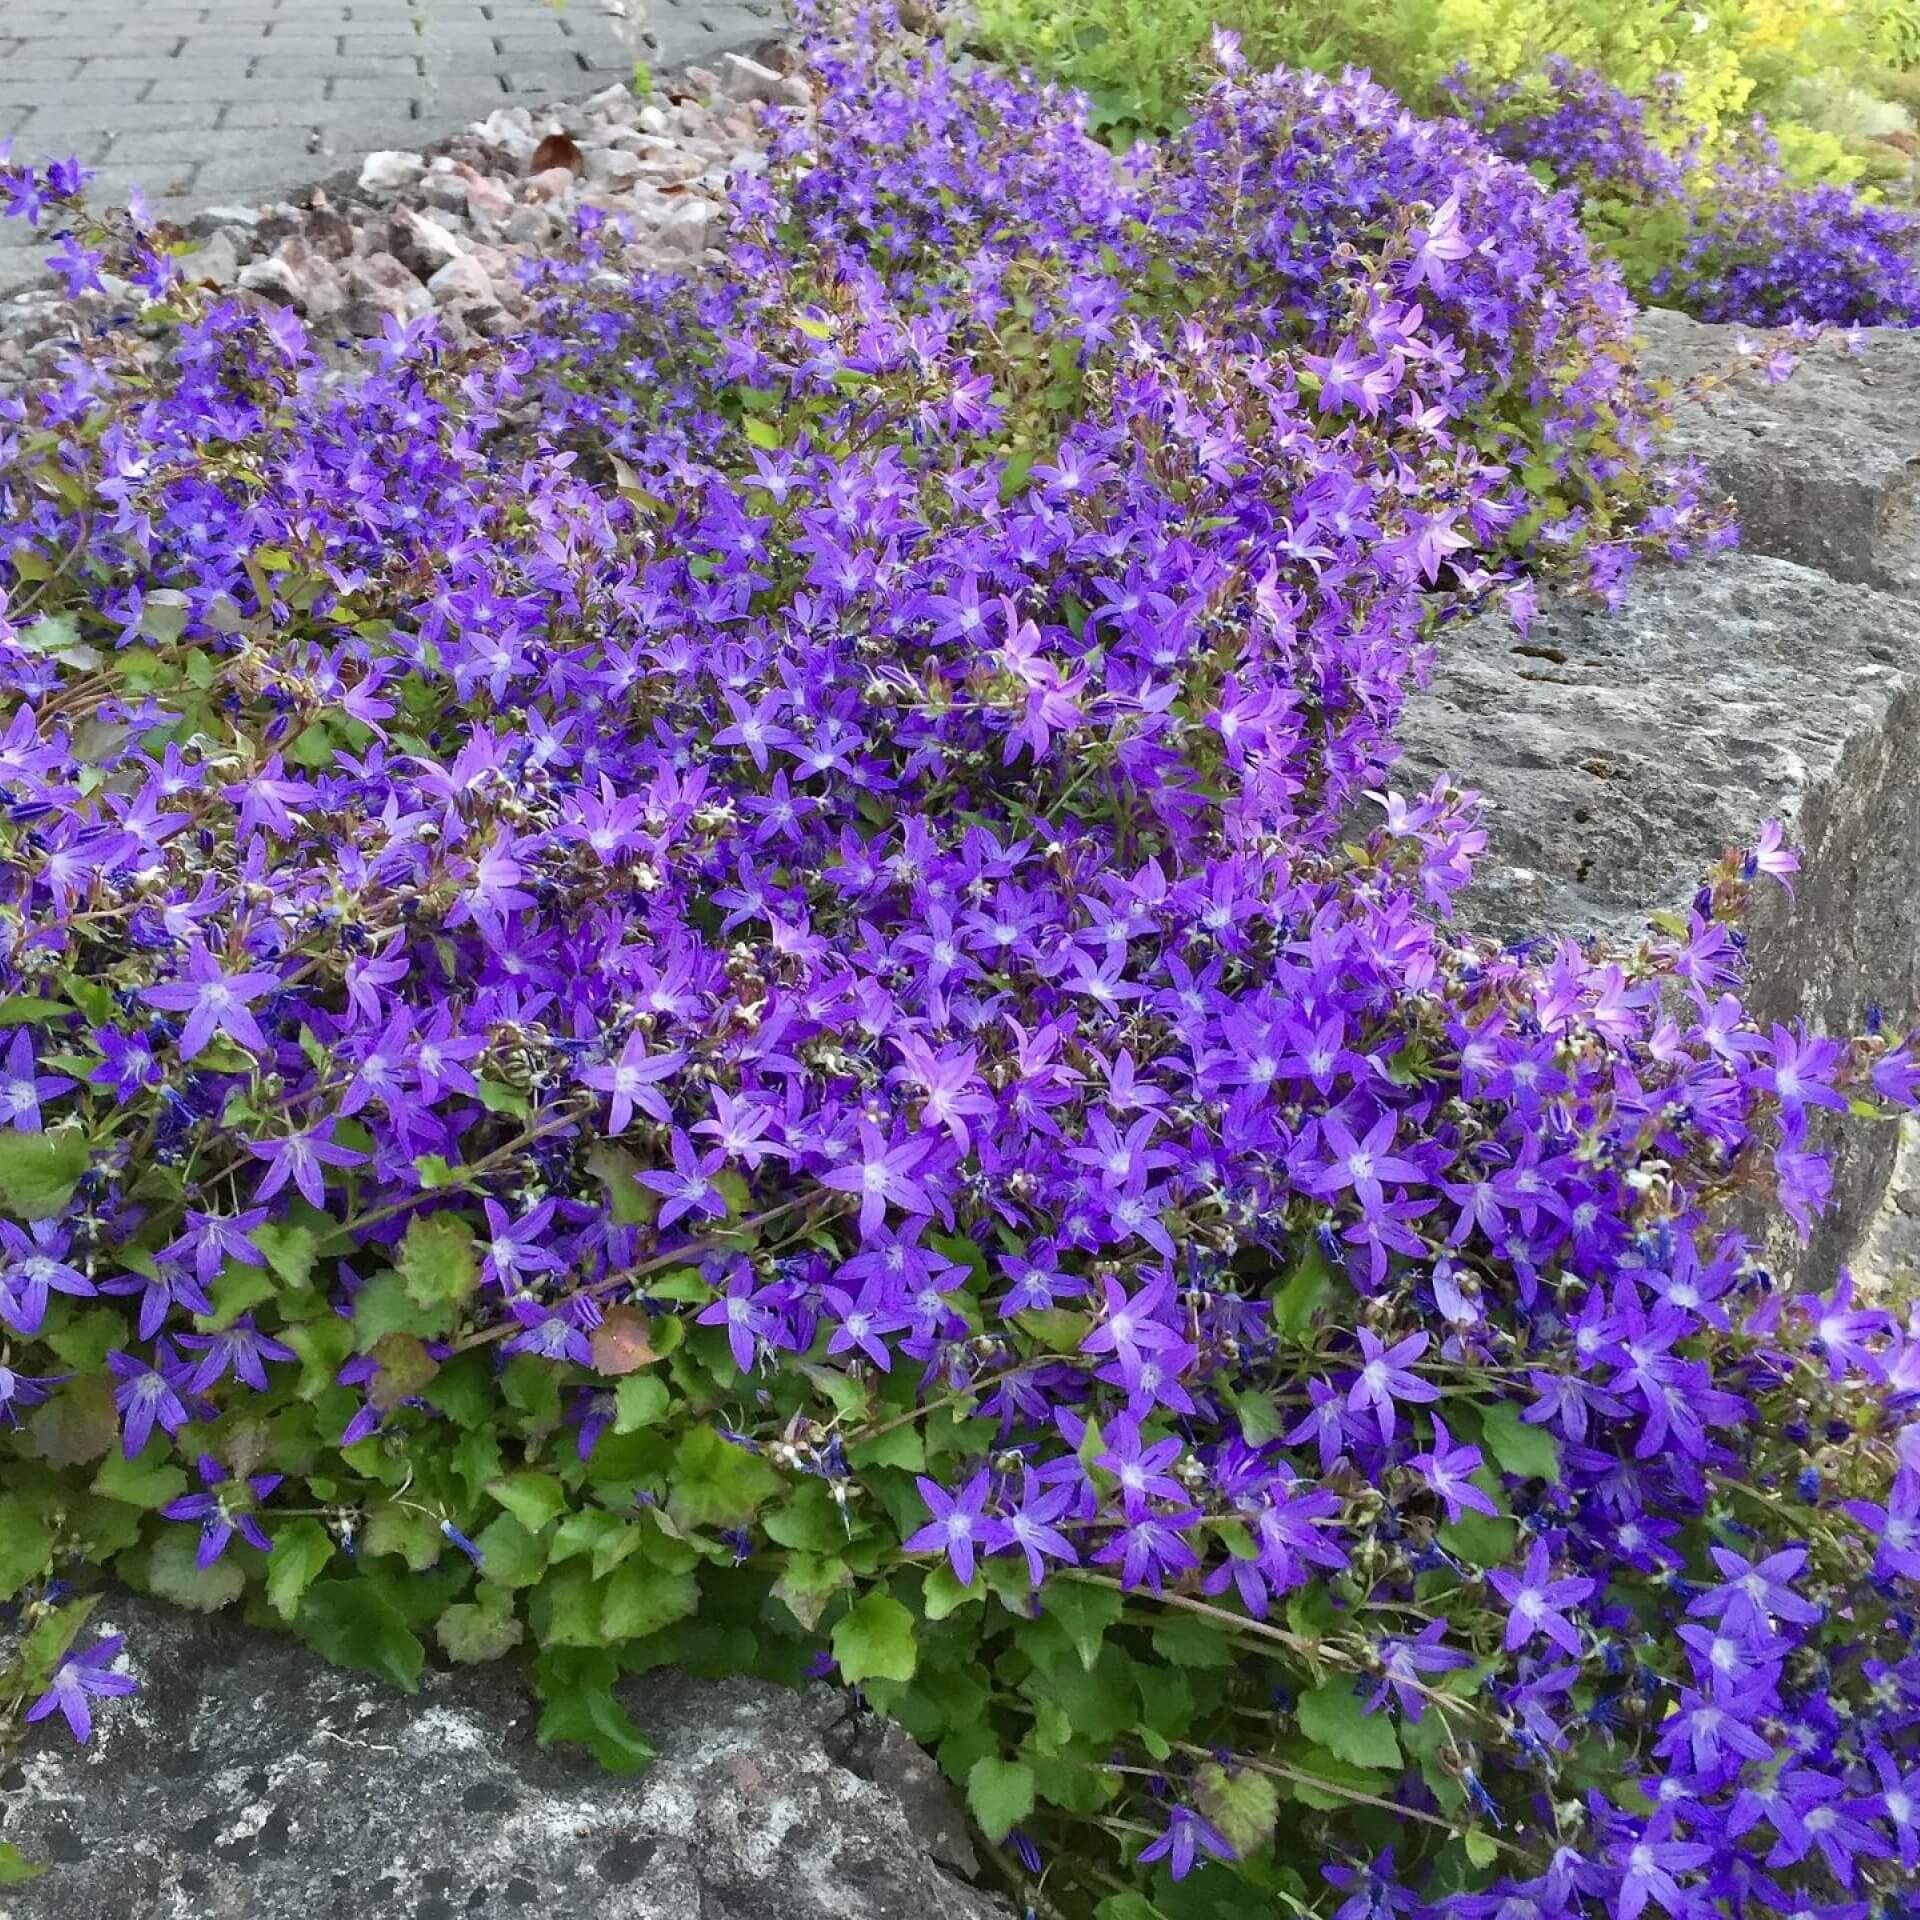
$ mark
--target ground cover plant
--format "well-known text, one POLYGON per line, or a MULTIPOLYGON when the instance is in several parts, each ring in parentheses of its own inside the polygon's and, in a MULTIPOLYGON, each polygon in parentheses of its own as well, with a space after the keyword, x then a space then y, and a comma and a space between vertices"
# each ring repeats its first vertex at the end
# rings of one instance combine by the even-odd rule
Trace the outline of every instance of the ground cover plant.
POLYGON ((1731 140, 1711 145, 1669 86, 1635 97, 1590 71, 1555 61, 1537 84, 1486 86, 1462 68, 1445 86, 1454 103, 1503 151, 1579 196, 1583 224, 1624 270, 1637 296, 1711 321, 1758 325, 1920 325, 1920 217, 1838 183, 1796 182, 1763 120, 1731 140))
POLYGON ((1920 1845, 1913 1332, 1843 1279, 1793 1295, 1723 1221, 1729 1199, 1773 1193, 1803 1225, 1825 1197, 1814 1119, 1910 1106, 1917 1068, 1900 1037, 1755 1029, 1738 1004, 1741 905, 1795 870, 1776 834, 1726 860, 1638 950, 1487 950, 1448 917, 1482 841, 1461 792, 1385 797, 1398 704, 1450 617, 1558 582, 1615 595, 1631 563, 1725 544, 1694 474, 1662 470, 1622 288, 1557 199, 1460 125, 1419 122, 1372 84, 1229 70, 1164 153, 1116 166, 1067 97, 953 66, 876 22, 811 49, 817 105, 777 133, 773 175, 741 183, 727 265, 690 285, 622 275, 601 229, 538 270, 538 318, 514 339, 458 355, 399 323, 341 380, 292 315, 188 290, 131 216, 89 225, 66 169, 0 175, 78 288, 112 269, 143 318, 94 330, 61 376, 0 405, 5 1132, 0 1134, 0 1583, 22 1630, 0 1687, 0 1739, 78 1734, 129 1680, 87 1625, 103 1572, 196 1608, 233 1607, 410 1686, 426 1661, 530 1657, 546 1738, 645 1764, 613 1683, 651 1665, 838 1677, 923 1739, 964 1792, 1019 1900, 1048 1915, 1607 1915, 1896 1912, 1920 1845))
POLYGON ((988 45, 1090 89, 1098 121, 1119 145, 1178 124, 1214 20, 1238 30, 1252 62, 1366 69, 1423 111, 1466 113, 1506 152, 1579 195, 1590 236, 1621 264, 1636 295, 1708 318, 1766 327, 1793 321, 1909 325, 1920 322, 1920 222, 1911 211, 1912 142, 1909 111, 1890 97, 1912 91, 1905 76, 1920 48, 1920 8, 1815 0, 1694 6, 1658 0, 1331 0, 1315 6, 1272 0, 1164 5, 1161 0, 1076 0, 1065 6, 986 0, 980 19, 988 45))

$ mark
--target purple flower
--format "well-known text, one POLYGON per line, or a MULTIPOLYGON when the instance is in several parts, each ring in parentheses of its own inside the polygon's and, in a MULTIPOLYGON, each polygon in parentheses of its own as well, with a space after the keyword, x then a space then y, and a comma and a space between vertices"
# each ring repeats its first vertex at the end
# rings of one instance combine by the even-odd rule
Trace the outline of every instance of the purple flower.
POLYGON ((957 1495, 950 1495, 936 1482, 921 1475, 916 1481, 921 1497, 933 1519, 903 1542, 908 1552, 945 1552, 955 1578, 963 1586, 971 1586, 975 1574, 976 1549, 989 1545, 990 1524, 983 1513, 991 1488, 991 1475, 984 1469, 974 1475, 957 1495))
POLYGON ((1503 1644, 1508 1652, 1518 1651, 1543 1634, 1578 1660, 1582 1652, 1580 1634, 1564 1610, 1579 1604, 1595 1591, 1596 1582, 1583 1576, 1550 1578, 1551 1557, 1545 1540, 1535 1538, 1522 1576, 1495 1568, 1486 1575, 1489 1585, 1506 1605, 1508 1617, 1503 1644))
POLYGON ((31 1407, 44 1401, 50 1388, 71 1376, 29 1376, 5 1364, 0 1364, 0 1420, 9 1426, 18 1426, 20 1409, 31 1407))
POLYGON ((1693 1904, 1675 1876, 1710 1860, 1714 1849, 1699 1843, 1672 1839, 1672 1817, 1665 1813, 1655 1814, 1639 1836, 1616 1842, 1611 1853, 1621 1873, 1613 1908, 1621 1920, 1636 1920, 1651 1900, 1675 1916, 1687 1912, 1693 1904))
POLYGON ((69 1652, 56 1670, 50 1687, 27 1708, 26 1718, 29 1723, 41 1721, 57 1709, 63 1714, 76 1740, 84 1745, 90 1738, 92 1726, 90 1699, 125 1697, 137 1691, 138 1683, 132 1675, 112 1671, 110 1664, 120 1656, 125 1636, 116 1634, 102 1639, 83 1652, 69 1652))
POLYGON ((281 1484, 281 1474, 252 1475, 236 1482, 222 1464, 203 1452, 196 1461, 198 1476, 205 1491, 176 1498, 160 1509, 166 1518, 199 1521, 202 1533, 196 1554, 196 1564, 204 1569, 220 1558, 235 1533, 262 1552, 270 1551, 271 1544, 246 1503, 261 1503, 281 1484))
POLYGON ((723 1169, 726 1156, 721 1149, 702 1156, 686 1134, 677 1127, 670 1134, 673 1171, 647 1170, 635 1175, 639 1182, 664 1197, 657 1224, 664 1229, 690 1213, 700 1218, 725 1217, 728 1204, 713 1183, 713 1176, 723 1169))
POLYGON ((1075 1500, 1071 1489, 1063 1485, 1044 1486, 1031 1468, 1022 1469, 1022 1494, 1003 1519, 989 1520, 985 1534, 993 1551, 1014 1548, 1025 1555, 1031 1584, 1038 1589, 1046 1578, 1048 1558, 1076 1565, 1080 1555, 1054 1523, 1064 1517, 1075 1500))
POLYGON ((1434 1442, 1430 1451, 1410 1457, 1407 1464, 1420 1474, 1442 1501, 1449 1523, 1458 1523, 1463 1510, 1472 1510, 1490 1516, 1497 1515, 1498 1508, 1489 1496, 1471 1483, 1469 1476, 1480 1467, 1482 1458, 1479 1448, 1455 1444, 1443 1419, 1433 1415, 1434 1442))
POLYGON ((154 1343, 154 1359, 150 1364, 118 1350, 107 1353, 107 1365, 118 1383, 113 1397, 123 1419, 123 1453, 131 1460, 143 1450, 156 1424, 171 1436, 187 1423, 188 1411, 183 1396, 186 1372, 169 1342, 162 1338, 154 1343))
POLYGON ((1876 1540, 1874 1573, 1886 1579, 1899 1575, 1920 1581, 1920 1471, 1905 1467, 1895 1475, 1886 1503, 1847 1499, 1842 1508, 1876 1540))
POLYGON ((1391 1690, 1403 1712, 1414 1722, 1420 1721, 1426 1705, 1422 1676, 1456 1670, 1472 1665, 1471 1655, 1442 1644, 1449 1626, 1445 1620, 1434 1620, 1412 1638, 1390 1638, 1380 1645, 1382 1679, 1367 1704, 1370 1712, 1378 1711, 1391 1690))
POLYGON ((261 969, 228 974, 202 940, 195 939, 190 949, 183 981, 146 988, 138 995, 144 1002, 168 1011, 185 1012, 188 1016, 180 1038, 180 1059, 193 1060, 217 1034, 225 1034, 250 1053, 265 1054, 270 1043, 249 1009, 251 1003, 279 987, 279 976, 261 969))
POLYGON ((7 1052, 4 1074, 0 1076, 0 1114, 6 1117, 15 1131, 36 1132, 42 1128, 41 1104, 71 1089, 75 1083, 69 1077, 38 1073, 32 1031, 24 1025, 17 1030, 7 1052))
POLYGON ((334 1121, 330 1118, 308 1131, 270 1140, 247 1142, 248 1153, 267 1163, 268 1171, 254 1189, 253 1199, 264 1202, 277 1194, 290 1181, 311 1206, 324 1209, 326 1202, 326 1169, 364 1165, 369 1156, 337 1144, 333 1139, 334 1121))
POLYGON ((1173 1880, 1180 1881, 1191 1871, 1201 1850, 1221 1861, 1232 1861, 1237 1857, 1225 1837, 1200 1814, 1182 1805, 1174 1805, 1169 1809, 1166 1827, 1162 1834, 1141 1850, 1138 1859, 1143 1865, 1165 1859, 1173 1880))
POLYGON ((0 1323, 28 1338, 40 1331, 52 1293, 84 1298, 95 1294, 96 1286, 63 1257, 68 1249, 69 1235, 49 1221, 37 1221, 28 1231, 0 1220, 0 1251, 6 1262, 0 1269, 0 1323))
POLYGON ((870 1122, 863 1118, 859 1125, 860 1157, 855 1165, 830 1169, 820 1177, 824 1187, 860 1195, 859 1229, 863 1239, 871 1238, 880 1228, 889 1205, 915 1215, 930 1212, 932 1203, 922 1182, 914 1177, 914 1170, 925 1160, 931 1144, 924 1138, 888 1139, 870 1122))
POLYGON ((1429 1337, 1424 1331, 1408 1335, 1389 1347, 1364 1326, 1356 1334, 1363 1362, 1347 1391, 1346 1404, 1349 1413, 1373 1412, 1382 1442, 1390 1441, 1395 1431, 1396 1402, 1423 1404, 1439 1399, 1439 1389, 1407 1370, 1429 1345, 1429 1337))
POLYGON ((776 1323, 773 1315, 763 1301, 752 1271, 744 1261, 735 1265, 724 1293, 695 1316, 698 1324, 725 1326, 733 1361, 743 1376, 753 1373, 761 1342, 771 1336, 776 1323))
POLYGON ((544 1200, 516 1222, 502 1206, 490 1199, 482 1205, 488 1229, 481 1265, 481 1278, 510 1296, 525 1284, 528 1276, 561 1271, 564 1263, 548 1243, 556 1207, 554 1200, 544 1200))
POLYGON ((676 1050, 649 1055, 643 1035, 636 1032, 629 1035, 616 1061, 588 1068, 579 1076, 586 1086, 612 1094, 609 1131, 616 1136, 626 1131, 636 1109, 661 1124, 670 1124, 673 1115, 664 1098, 654 1090, 656 1082, 669 1078, 686 1064, 685 1052, 676 1050))

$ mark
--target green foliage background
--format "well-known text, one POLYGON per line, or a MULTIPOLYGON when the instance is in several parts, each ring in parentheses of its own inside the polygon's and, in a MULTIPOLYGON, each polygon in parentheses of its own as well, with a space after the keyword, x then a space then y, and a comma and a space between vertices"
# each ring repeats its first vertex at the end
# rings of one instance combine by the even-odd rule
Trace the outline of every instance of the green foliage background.
POLYGON ((1349 65, 1366 68, 1419 109, 1434 107, 1438 82, 1463 63, 1482 85, 1528 78, 1554 55, 1596 70, 1629 93, 1646 94, 1662 74, 1678 75, 1687 116, 1724 138, 1754 112, 1766 113, 1792 169, 1809 179, 1853 179, 1875 164, 1864 137, 1883 128, 1885 103, 1910 92, 1904 72, 1920 59, 1920 0, 978 0, 982 36, 995 54, 1036 66, 1088 91, 1100 123, 1121 141, 1174 126, 1215 24, 1239 33, 1250 61, 1336 72, 1349 65))

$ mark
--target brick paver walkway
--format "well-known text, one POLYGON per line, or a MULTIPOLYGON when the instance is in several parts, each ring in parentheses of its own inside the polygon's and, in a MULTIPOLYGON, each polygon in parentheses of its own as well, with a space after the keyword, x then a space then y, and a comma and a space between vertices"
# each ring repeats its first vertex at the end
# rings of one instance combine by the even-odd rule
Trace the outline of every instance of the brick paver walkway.
MULTIPOLYGON (((0 141, 11 135, 18 155, 75 154, 101 172, 96 194, 110 200, 137 182, 159 212, 273 198, 350 164, 367 150, 431 142, 501 105, 581 95, 631 73, 636 55, 631 29, 598 0, 386 0, 0 0, 0 141)), ((717 56, 778 30, 779 0, 628 0, 654 42, 637 50, 657 70, 717 56)), ((26 266, 19 223, 0 222, 0 283, 19 280, 26 266)))

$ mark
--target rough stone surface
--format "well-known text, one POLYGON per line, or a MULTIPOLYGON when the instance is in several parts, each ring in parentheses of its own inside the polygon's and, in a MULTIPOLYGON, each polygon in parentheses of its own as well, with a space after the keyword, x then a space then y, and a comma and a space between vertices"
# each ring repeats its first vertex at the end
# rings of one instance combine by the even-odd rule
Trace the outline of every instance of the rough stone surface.
POLYGON ((95 1622, 123 1631, 143 1691, 100 1715, 93 1746, 37 1739, 16 1771, 0 1778, 0 1835, 54 1866, 39 1880, 0 1893, 3 1920, 505 1920, 531 1914, 617 1920, 1007 1920, 1007 1910, 935 1861, 968 1861, 965 1828, 939 1789, 906 1762, 912 1743, 877 1721, 850 1719, 846 1697, 821 1686, 799 1694, 745 1680, 709 1685, 666 1674, 628 1681, 623 1699, 660 1756, 643 1776, 610 1777, 587 1758, 533 1744, 534 1706, 504 1667, 425 1675, 417 1696, 329 1667, 292 1641, 118 1596, 95 1622))
POLYGON ((1920 334, 1896 329, 1866 330, 1858 352, 1848 352, 1837 334, 1822 339, 1787 380, 1769 385, 1755 362, 1762 356, 1740 353, 1742 329, 1701 324, 1680 313, 1652 309, 1640 317, 1648 369, 1706 389, 1676 406, 1674 448, 1703 458, 1717 484, 1737 502, 1745 549, 1801 562, 1839 579, 1907 593, 1920 592, 1920 334), (1716 384, 1705 383, 1730 368, 1739 370, 1716 384))
MULTIPOLYGON (((1794 904, 1764 888, 1752 925, 1750 1004, 1763 1020, 1803 1015, 1829 1033, 1858 1032, 1874 1007, 1895 1032, 1920 1019, 1920 892, 1912 873, 1920 826, 1920 335, 1869 329, 1850 353, 1837 335, 1816 344, 1787 381, 1769 384, 1743 331, 1653 309, 1641 315, 1642 367, 1676 385, 1674 449, 1697 456, 1740 513, 1743 552, 1710 564, 1639 573, 1617 618, 1589 604, 1553 603, 1525 639, 1498 617, 1470 623, 1446 638, 1431 688, 1409 704, 1403 786, 1445 769, 1488 796, 1490 846, 1465 909, 1478 926, 1501 937, 1554 933, 1637 941, 1651 912, 1686 906, 1704 869, 1768 818, 1781 818, 1805 860, 1794 904)), ((1770 1220, 1770 1251, 1808 1284, 1826 1285, 1843 1259, 1876 1286, 1920 1265, 1920 1131, 1848 1125, 1827 1136, 1835 1161, 1834 1205, 1804 1252, 1789 1246, 1780 1220, 1770 1220)))
MULTIPOLYGON (((1446 639, 1430 688, 1409 705, 1398 785, 1417 788, 1445 769, 1487 797, 1489 848, 1466 902, 1471 921, 1501 939, 1560 933, 1636 943, 1652 911, 1686 908, 1706 867, 1775 817, 1803 857, 1795 905, 1764 886, 1751 923, 1750 1005, 1763 1021, 1803 1014, 1828 1032, 1859 1032, 1873 1002, 1896 1027, 1920 1012, 1920 889, 1913 884, 1913 848, 1920 843, 1920 605, 1765 556, 1740 554, 1637 576, 1620 615, 1586 602, 1550 602, 1524 639, 1502 615, 1467 623, 1446 639)), ((1885 1188, 1895 1140, 1891 1129, 1850 1128, 1836 1176, 1835 1207, 1797 1270, 1828 1273, 1866 1227, 1885 1188)))

